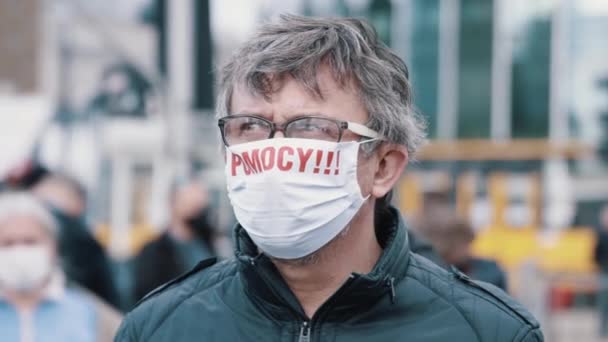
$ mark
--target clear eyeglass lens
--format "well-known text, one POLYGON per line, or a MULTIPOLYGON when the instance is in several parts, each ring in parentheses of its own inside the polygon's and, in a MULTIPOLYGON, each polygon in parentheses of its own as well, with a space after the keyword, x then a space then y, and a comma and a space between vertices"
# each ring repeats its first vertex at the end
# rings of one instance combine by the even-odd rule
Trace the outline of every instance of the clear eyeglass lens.
POLYGON ((234 117, 228 118, 224 121, 224 136, 228 145, 233 145, 267 139, 270 135, 271 127, 269 123, 263 120, 253 117, 234 117))
POLYGON ((335 141, 337 142, 340 136, 340 127, 336 122, 328 119, 320 118, 303 118, 290 122, 286 129, 286 136, 294 138, 312 139, 330 141, 335 141))

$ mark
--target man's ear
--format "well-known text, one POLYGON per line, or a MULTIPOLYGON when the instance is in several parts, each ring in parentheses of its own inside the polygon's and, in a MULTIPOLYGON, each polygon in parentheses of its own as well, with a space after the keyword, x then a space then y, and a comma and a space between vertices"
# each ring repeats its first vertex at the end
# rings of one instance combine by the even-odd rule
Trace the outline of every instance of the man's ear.
POLYGON ((376 198, 380 198, 390 191, 401 177, 409 159, 407 148, 402 145, 386 143, 379 146, 377 153, 379 163, 375 173, 372 188, 372 196, 376 198))

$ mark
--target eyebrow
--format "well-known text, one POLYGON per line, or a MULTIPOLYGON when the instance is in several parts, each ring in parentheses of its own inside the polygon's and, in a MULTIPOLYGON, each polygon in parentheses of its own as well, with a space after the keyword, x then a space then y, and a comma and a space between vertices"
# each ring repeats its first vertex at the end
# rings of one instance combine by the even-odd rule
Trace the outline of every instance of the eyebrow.
MULTIPOLYGON (((303 113, 298 113, 293 115, 289 115, 288 121, 289 120, 297 118, 312 116, 321 117, 322 117, 330 119, 337 119, 333 117, 332 117, 325 113, 319 112, 301 112, 303 113)), ((251 111, 239 111, 241 112, 232 113, 228 114, 228 116, 233 115, 249 115, 260 116, 265 118, 269 116, 271 116, 264 113, 251 111)))

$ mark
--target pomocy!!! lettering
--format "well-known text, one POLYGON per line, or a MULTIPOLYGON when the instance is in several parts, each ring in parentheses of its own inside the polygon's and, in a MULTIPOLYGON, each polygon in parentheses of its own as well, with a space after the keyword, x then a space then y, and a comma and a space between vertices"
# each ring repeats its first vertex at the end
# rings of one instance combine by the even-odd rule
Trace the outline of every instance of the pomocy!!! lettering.
POLYGON ((238 153, 231 153, 230 167, 232 176, 236 176, 240 171, 246 175, 256 174, 273 170, 284 172, 297 172, 301 173, 310 172, 315 174, 330 175, 335 175, 339 174, 340 159, 340 151, 330 151, 318 149, 286 146, 279 147, 269 146, 269 147, 253 149, 249 151, 245 151, 238 153))

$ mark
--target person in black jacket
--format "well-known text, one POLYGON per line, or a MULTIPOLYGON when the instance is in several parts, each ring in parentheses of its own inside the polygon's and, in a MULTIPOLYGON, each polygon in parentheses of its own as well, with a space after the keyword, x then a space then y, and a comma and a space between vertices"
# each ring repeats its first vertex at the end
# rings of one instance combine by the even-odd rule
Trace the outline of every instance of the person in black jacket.
POLYGON ((215 230, 210 223, 208 203, 208 195, 204 187, 199 182, 192 182, 187 184, 176 186, 172 189, 170 197, 171 218, 167 230, 155 240, 146 245, 135 259, 134 298, 138 300, 157 287, 189 270, 200 261, 214 256, 214 244, 213 240, 215 230))
POLYGON ((38 182, 32 186, 31 191, 47 205, 60 227, 59 238, 59 251, 64 269, 69 280, 73 281, 88 289, 103 300, 116 308, 121 307, 120 300, 115 284, 109 258, 99 242, 93 237, 85 219, 86 203, 86 191, 76 180, 66 175, 55 173, 49 173, 38 182))
POLYGON ((598 293, 598 306, 600 314, 600 332, 601 336, 608 336, 608 204, 600 210, 599 219, 599 226, 596 230, 597 234, 597 240, 594 252, 594 259, 600 271, 600 287, 598 293))
POLYGON ((186 341, 295 341, 304 342, 411 341, 524 342, 544 341, 539 325, 528 312, 497 287, 473 280, 455 269, 449 272, 411 251, 407 231, 399 211, 392 207, 388 196, 401 177, 409 160, 423 141, 424 132, 412 105, 407 69, 402 60, 381 41, 367 22, 352 18, 318 18, 284 15, 278 21, 263 25, 232 57, 219 74, 218 127, 224 144, 226 187, 238 223, 234 230, 235 257, 217 264, 212 258, 147 295, 125 319, 115 341, 177 342, 186 341))
POLYGON ((435 205, 419 218, 414 226, 415 230, 425 239, 430 242, 441 258, 445 266, 454 266, 472 278, 478 280, 484 281, 494 285, 507 292, 507 279, 506 274, 495 261, 473 256, 471 250, 471 245, 474 239, 475 233, 469 222, 458 215, 454 211, 449 205, 435 205))

